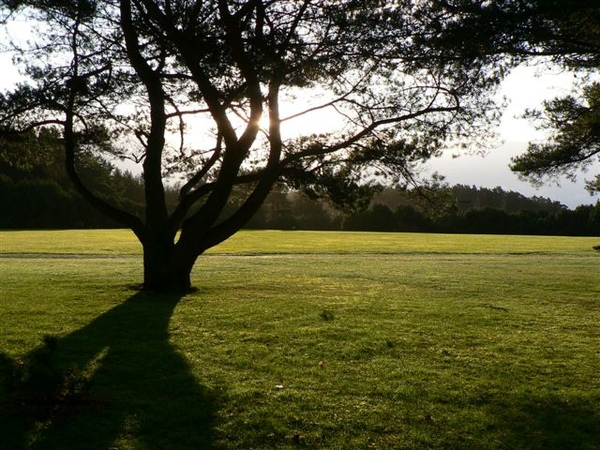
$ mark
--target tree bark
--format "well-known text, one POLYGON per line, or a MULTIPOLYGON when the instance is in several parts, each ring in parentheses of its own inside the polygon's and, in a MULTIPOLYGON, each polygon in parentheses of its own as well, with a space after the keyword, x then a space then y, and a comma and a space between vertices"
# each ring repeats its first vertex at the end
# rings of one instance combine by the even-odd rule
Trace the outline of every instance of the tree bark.
POLYGON ((191 288, 191 272, 197 256, 189 249, 177 250, 171 241, 167 242, 154 241, 156 242, 145 242, 144 247, 144 281, 143 286, 144 290, 152 291, 181 293, 188 292, 191 288))

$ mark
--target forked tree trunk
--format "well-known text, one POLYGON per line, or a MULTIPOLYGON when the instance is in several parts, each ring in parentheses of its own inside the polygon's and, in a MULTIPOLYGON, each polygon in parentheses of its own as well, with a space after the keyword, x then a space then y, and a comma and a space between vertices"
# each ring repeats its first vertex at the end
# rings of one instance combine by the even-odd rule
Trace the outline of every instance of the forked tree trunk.
POLYGON ((197 256, 190 251, 176 251, 172 243, 167 245, 144 245, 144 279, 143 286, 144 290, 152 291, 180 293, 189 291, 191 288, 191 272, 197 256))

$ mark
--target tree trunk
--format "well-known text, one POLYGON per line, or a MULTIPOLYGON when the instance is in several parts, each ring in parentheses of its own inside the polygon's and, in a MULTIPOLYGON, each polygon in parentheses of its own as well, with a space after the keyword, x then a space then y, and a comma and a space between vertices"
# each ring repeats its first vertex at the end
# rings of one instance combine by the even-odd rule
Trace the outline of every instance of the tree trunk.
POLYGON ((186 252, 176 251, 172 243, 168 245, 144 245, 144 281, 143 286, 144 290, 152 291, 180 293, 189 291, 191 288, 191 272, 197 256, 193 256, 191 252, 186 252))

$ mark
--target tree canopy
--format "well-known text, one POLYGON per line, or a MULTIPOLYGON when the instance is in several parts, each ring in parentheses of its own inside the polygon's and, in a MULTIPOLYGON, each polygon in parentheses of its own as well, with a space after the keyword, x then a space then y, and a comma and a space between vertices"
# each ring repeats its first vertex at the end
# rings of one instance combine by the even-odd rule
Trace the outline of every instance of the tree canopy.
POLYGON ((0 126, 4 134, 24 132, 43 126, 61 130, 68 173, 76 189, 96 208, 134 231, 144 247, 144 286, 149 289, 188 288, 190 272, 199 254, 231 236, 250 220, 277 182, 351 208, 362 203, 383 179, 402 184, 414 180, 414 164, 440 152, 450 142, 457 145, 499 117, 488 92, 500 81, 506 62, 504 56, 491 53, 466 54, 441 39, 448 27, 465 19, 463 14, 430 2, 242 0, 47 0, 41 1, 13 0, 2 9, 6 21, 13 14, 24 14, 39 24, 31 46, 21 50, 19 62, 29 79, 0 98, 0 126), (145 211, 141 216, 105 200, 82 181, 76 162, 81 151, 141 162, 145 193, 145 211), (290 133, 292 123, 324 109, 331 114, 332 127, 326 132, 290 133), (182 177, 178 205, 170 211, 165 202, 165 177, 182 177), (243 186, 246 197, 229 208, 236 186, 243 186))
MULTIPOLYGON (((558 175, 566 175, 573 179, 581 170, 585 170, 594 164, 594 160, 600 160, 600 84, 595 82, 583 86, 579 95, 571 95, 544 102, 543 111, 531 111, 528 116, 538 122, 539 126, 550 131, 550 138, 541 143, 530 143, 526 153, 517 157, 513 158, 511 169, 538 183, 558 175)), ((600 192, 600 174, 596 174, 595 179, 587 180, 587 189, 591 192, 600 192)))
MULTIPOLYGON (((451 23, 448 33, 453 39, 445 39, 446 45, 462 48, 465 53, 475 55, 480 53, 513 55, 515 62, 523 61, 563 68, 573 71, 580 77, 574 93, 545 102, 540 110, 528 112, 527 116, 535 121, 536 125, 548 131, 548 137, 542 142, 532 142, 524 154, 513 158, 511 169, 537 184, 564 174, 573 179, 577 173, 587 169, 599 160, 600 100, 600 86, 596 80, 600 66, 600 2, 596 0, 588 1, 556 0, 499 0, 487 2, 469 0, 439 1, 435 2, 446 10, 464 14, 465 20, 451 23)), ((600 191, 600 173, 587 183, 590 192, 600 191)))

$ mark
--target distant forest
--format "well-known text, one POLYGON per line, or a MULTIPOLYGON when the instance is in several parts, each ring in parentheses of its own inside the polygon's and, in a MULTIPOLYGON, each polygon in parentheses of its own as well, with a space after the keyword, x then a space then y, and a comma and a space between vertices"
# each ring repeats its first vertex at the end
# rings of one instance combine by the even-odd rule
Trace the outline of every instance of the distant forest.
MULTIPOLYGON (((424 190, 385 188, 375 196, 366 209, 342 211, 335 209, 323 201, 310 199, 301 193, 275 190, 246 227, 256 229, 286 229, 372 231, 565 235, 600 236, 600 203, 579 206, 573 210, 555 201, 540 197, 528 198, 516 192, 462 185, 448 186, 439 184, 424 190)), ((47 145, 37 145, 34 151, 17 138, 0 143, 0 229, 33 229, 110 228, 118 225, 98 213, 75 192, 63 168, 62 153, 55 143, 55 136, 48 136, 47 145)), ((128 172, 120 171, 90 154, 84 154, 78 163, 80 174, 90 187, 121 207, 143 216, 144 181, 128 172)), ((166 193, 174 205, 178 194, 173 186, 166 193)), ((37 144, 45 141, 43 136, 36 136, 37 144)))
POLYGON ((572 210, 556 201, 540 197, 528 198, 516 192, 505 191, 499 187, 492 189, 460 185, 425 191, 386 188, 374 198, 369 207, 362 211, 346 212, 338 211, 319 201, 311 200, 296 192, 289 193, 273 192, 248 227, 253 228, 319 230, 464 233, 593 236, 600 236, 600 201, 593 205, 582 205, 572 210))

